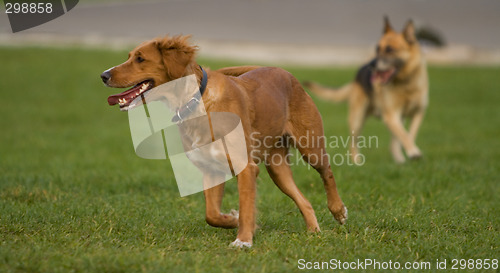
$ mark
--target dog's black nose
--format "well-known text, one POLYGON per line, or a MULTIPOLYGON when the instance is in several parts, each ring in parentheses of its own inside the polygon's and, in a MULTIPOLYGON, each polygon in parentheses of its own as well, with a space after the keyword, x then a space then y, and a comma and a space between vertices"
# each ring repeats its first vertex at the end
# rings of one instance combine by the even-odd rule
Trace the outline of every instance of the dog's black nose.
POLYGON ((104 71, 101 75, 101 78, 104 83, 107 83, 110 78, 111 78, 111 74, 109 70, 104 71))

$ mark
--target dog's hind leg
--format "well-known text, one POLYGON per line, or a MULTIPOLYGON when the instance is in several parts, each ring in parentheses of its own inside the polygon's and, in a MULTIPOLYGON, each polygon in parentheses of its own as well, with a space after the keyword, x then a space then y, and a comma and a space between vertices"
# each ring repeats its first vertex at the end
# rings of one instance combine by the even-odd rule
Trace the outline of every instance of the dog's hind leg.
POLYGON ((347 219, 347 211, 338 193, 334 176, 330 166, 329 157, 325 149, 325 138, 323 134, 323 130, 320 117, 318 112, 316 112, 318 122, 314 123, 310 128, 295 127, 294 132, 292 135, 295 141, 295 147, 297 147, 303 158, 310 165, 319 173, 322 178, 327 197, 328 207, 334 217, 340 224, 344 224, 347 219))
MULTIPOLYGON (((206 222, 210 225, 215 227, 230 228, 234 228, 238 226, 238 213, 234 210, 229 214, 221 214, 221 206, 224 193, 224 187, 225 183, 222 183, 211 188, 204 190, 205 199, 206 205, 206 222)), ((205 185, 209 184, 212 179, 216 179, 220 175, 214 174, 204 174, 205 185)), ((217 180, 220 181, 220 179, 217 180)))
MULTIPOLYGON (((304 160, 314 168, 319 173, 322 178, 327 197, 328 208, 334 217, 340 224, 344 224, 347 219, 347 210, 342 201, 338 193, 336 183, 329 161, 329 157, 326 152, 324 146, 324 141, 321 141, 323 148, 317 147, 305 147, 298 144, 297 146, 304 160)), ((314 137, 322 137, 322 134, 313 136, 314 137)))
POLYGON ((347 210, 342 201, 338 193, 335 180, 330 166, 329 157, 324 146, 326 145, 321 116, 313 101, 305 92, 297 81, 294 88, 289 116, 289 122, 286 126, 286 130, 289 134, 293 143, 302 155, 303 159, 307 162, 319 173, 322 178, 327 197, 328 207, 334 217, 340 224, 344 224, 347 219, 347 210))
POLYGON ((272 150, 272 151, 266 162, 267 171, 274 182, 280 189, 284 193, 292 199, 296 204, 303 216, 307 226, 307 230, 315 232, 320 230, 314 211, 309 201, 305 198, 296 185, 293 179, 287 156, 288 152, 288 148, 277 148, 272 150))

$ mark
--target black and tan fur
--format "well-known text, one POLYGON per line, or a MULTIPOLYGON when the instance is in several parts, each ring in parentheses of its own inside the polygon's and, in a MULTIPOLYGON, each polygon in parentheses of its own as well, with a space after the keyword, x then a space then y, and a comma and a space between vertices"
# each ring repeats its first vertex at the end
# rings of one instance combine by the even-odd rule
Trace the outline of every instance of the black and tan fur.
POLYGON ((322 86, 316 83, 304 83, 312 92, 321 98, 333 101, 349 100, 349 114, 348 121, 352 135, 351 140, 351 153, 354 160, 359 160, 357 140, 366 118, 371 115, 381 117, 392 134, 391 149, 394 160, 399 163, 406 161, 402 150, 402 146, 408 158, 413 159, 420 158, 422 154, 415 141, 428 104, 428 80, 426 64, 416 37, 414 25, 410 19, 401 33, 395 32, 386 16, 383 34, 377 45, 375 58, 359 69, 354 81, 338 89, 334 89, 322 86), (409 130, 404 129, 404 121, 407 117, 410 121, 409 130))

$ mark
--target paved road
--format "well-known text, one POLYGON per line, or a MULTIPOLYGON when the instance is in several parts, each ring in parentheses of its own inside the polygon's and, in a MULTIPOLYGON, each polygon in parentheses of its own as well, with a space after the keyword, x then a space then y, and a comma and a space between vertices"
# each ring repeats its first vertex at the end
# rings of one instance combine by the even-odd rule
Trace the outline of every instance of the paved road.
POLYGON ((392 0, 272 0, 169 0, 158 2, 141 1, 120 3, 87 3, 82 0, 77 7, 65 15, 41 26, 20 33, 10 34, 10 28, 5 14, 0 15, 0 33, 3 41, 15 40, 24 37, 70 37, 104 42, 125 40, 138 41, 166 34, 193 34, 194 41, 203 41, 217 53, 217 45, 226 43, 280 45, 284 46, 283 51, 289 46, 296 48, 316 46, 320 47, 339 47, 347 51, 351 48, 370 48, 380 35, 383 15, 388 14, 396 28, 401 28, 408 18, 413 18, 419 25, 430 25, 441 31, 450 44, 468 45, 482 49, 500 49, 500 0, 416 0, 412 1, 392 0))

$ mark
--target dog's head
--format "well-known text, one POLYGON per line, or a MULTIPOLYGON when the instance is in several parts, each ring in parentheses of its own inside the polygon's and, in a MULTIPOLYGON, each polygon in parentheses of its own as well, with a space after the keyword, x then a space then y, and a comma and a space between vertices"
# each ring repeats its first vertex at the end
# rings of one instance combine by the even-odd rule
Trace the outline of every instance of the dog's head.
POLYGON ((127 61, 119 65, 104 71, 101 75, 102 80, 106 86, 120 88, 131 88, 121 93, 108 97, 108 103, 111 105, 119 104, 121 110, 127 110, 130 103, 136 98, 153 88, 162 84, 194 73, 200 70, 195 61, 195 54, 198 48, 187 43, 190 36, 180 36, 168 37, 159 38, 149 41, 143 43, 129 53, 127 61))
POLYGON ((376 60, 374 66, 374 70, 372 74, 372 82, 376 82, 384 84, 388 82, 392 79, 397 78, 408 68, 406 68, 420 53, 420 51, 417 39, 415 35, 415 30, 412 20, 408 21, 402 32, 396 32, 392 27, 387 16, 385 19, 383 34, 376 47, 376 60))

